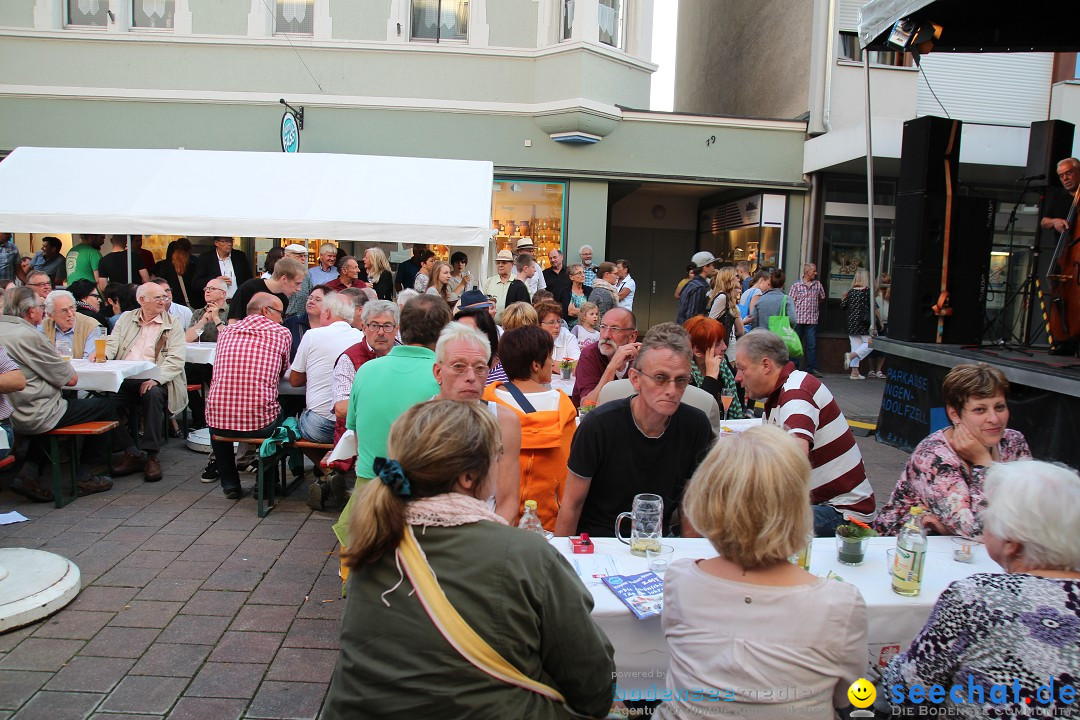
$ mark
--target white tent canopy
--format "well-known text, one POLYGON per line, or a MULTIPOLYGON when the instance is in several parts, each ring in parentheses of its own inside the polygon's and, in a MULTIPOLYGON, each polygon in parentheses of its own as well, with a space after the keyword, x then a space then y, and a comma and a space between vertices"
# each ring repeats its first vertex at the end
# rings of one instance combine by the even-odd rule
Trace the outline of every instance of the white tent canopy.
POLYGON ((153 149, 101 149, 20 147, 0 163, 0 230, 23 233, 76 233, 317 238, 377 242, 424 243, 481 247, 484 256, 489 244, 493 167, 491 162, 378 156, 153 149))

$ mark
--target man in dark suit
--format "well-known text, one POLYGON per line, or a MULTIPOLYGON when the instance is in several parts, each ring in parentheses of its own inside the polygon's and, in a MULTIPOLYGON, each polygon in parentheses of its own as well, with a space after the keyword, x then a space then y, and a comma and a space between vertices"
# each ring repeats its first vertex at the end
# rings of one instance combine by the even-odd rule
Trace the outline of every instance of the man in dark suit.
POLYGON ((226 283, 228 300, 232 299, 240 285, 253 278, 252 265, 243 251, 233 249, 234 238, 219 236, 214 238, 214 252, 203 253, 195 260, 194 283, 192 301, 200 303, 196 307, 200 307, 204 304, 203 291, 208 281, 214 278, 220 278, 226 283))

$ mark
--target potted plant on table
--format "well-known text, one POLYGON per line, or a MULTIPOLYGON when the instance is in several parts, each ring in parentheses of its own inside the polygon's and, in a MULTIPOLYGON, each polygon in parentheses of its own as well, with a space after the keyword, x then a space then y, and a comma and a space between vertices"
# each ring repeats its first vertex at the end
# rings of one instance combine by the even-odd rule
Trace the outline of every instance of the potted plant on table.
POLYGON ((869 538, 878 535, 869 525, 847 515, 844 524, 839 525, 836 529, 837 548, 839 562, 846 565, 861 565, 865 558, 865 554, 869 538))
POLYGON ((559 367, 562 379, 567 380, 571 379, 572 374, 577 362, 570 358, 564 358, 559 361, 559 367))

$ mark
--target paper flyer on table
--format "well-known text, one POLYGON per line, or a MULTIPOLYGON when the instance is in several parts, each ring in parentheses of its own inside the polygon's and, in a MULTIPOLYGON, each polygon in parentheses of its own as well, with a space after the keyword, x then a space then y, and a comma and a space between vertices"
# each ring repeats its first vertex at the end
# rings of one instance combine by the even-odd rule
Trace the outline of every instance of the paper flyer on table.
POLYGON ((664 584, 663 579, 653 572, 648 572, 632 575, 611 575, 603 578, 603 582, 622 600, 638 619, 643 619, 661 614, 663 609, 663 598, 664 584))
POLYGON ((615 556, 608 554, 597 553, 591 554, 572 555, 569 560, 579 577, 586 586, 603 584, 603 578, 610 575, 617 575, 620 571, 615 556))

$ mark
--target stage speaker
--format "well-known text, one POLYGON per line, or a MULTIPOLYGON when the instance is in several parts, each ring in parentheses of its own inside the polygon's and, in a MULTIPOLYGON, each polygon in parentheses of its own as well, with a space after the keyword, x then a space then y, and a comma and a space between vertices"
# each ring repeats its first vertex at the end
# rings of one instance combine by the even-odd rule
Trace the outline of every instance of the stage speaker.
MULTIPOLYGON (((950 242, 948 292, 952 315, 944 317, 942 342, 946 344, 979 344, 983 333, 988 273, 996 207, 993 199, 962 196, 954 198, 955 205, 950 242)), ((944 201, 939 204, 927 199, 923 204, 925 219, 927 206, 932 214, 940 211, 940 238, 937 229, 923 233, 926 239, 919 255, 905 254, 906 263, 900 261, 901 217, 898 205, 897 247, 893 269, 889 316, 889 337, 912 342, 936 342, 938 319, 932 308, 940 298, 943 261, 943 245, 944 201)))
POLYGON ((962 123, 958 120, 950 120, 934 116, 924 116, 904 123, 898 193, 924 192, 930 195, 944 195, 949 184, 956 189, 962 123))
POLYGON ((910 266, 924 264, 940 266, 943 255, 947 198, 943 195, 931 195, 919 192, 902 194, 897 197, 895 238, 893 260, 895 264, 910 266))
POLYGON ((1031 123, 1027 162, 1025 176, 1044 175, 1041 179, 1031 181, 1030 187, 1043 187, 1057 184, 1057 162, 1071 156, 1072 151, 1075 126, 1069 122, 1061 120, 1048 120, 1031 123))

